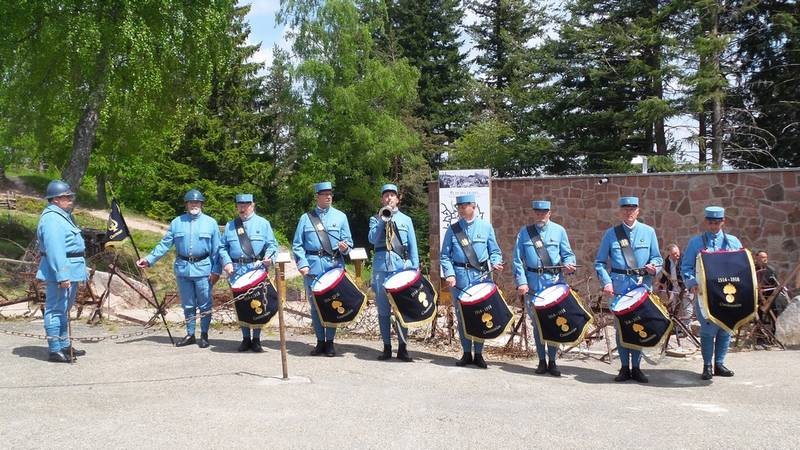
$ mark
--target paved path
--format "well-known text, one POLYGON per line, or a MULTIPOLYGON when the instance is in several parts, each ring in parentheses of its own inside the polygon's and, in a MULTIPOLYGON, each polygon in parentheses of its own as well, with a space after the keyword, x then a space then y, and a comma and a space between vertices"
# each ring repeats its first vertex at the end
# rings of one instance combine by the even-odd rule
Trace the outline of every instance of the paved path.
MULTIPOLYGON (((357 448, 585 448, 800 448, 800 384, 796 383, 800 359, 795 351, 762 351, 730 354, 729 366, 737 372, 735 378, 700 381, 698 360, 664 358, 657 367, 646 366, 651 384, 612 383, 617 367, 592 360, 562 360, 563 379, 534 375, 532 360, 491 361, 489 370, 454 367, 454 355, 420 350, 420 345, 412 345, 414 364, 375 361, 379 342, 343 338, 335 358, 306 356, 313 338, 307 335, 288 336, 290 381, 280 381, 280 357, 275 336, 268 336, 266 354, 237 353, 238 331, 213 331, 210 349, 170 347, 166 335, 143 336, 126 342, 106 342, 80 345, 89 352, 74 365, 47 363, 44 342, 0 333, 0 400, 0 434, 3 448, 357 448)), ((2 329, 40 333, 41 322, 0 322, 2 329)), ((97 334, 96 329, 76 323, 76 334, 97 334)))

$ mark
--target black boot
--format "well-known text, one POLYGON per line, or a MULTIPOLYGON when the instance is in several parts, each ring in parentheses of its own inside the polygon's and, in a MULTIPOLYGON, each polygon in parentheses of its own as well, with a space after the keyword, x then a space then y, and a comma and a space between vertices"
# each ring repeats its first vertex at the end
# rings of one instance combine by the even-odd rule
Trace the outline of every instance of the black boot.
POLYGON ((714 375, 716 376, 727 377, 732 377, 734 376, 734 372, 726 367, 722 364, 715 364, 714 367, 714 375))
POLYGON ((478 367, 484 369, 488 367, 487 363, 484 359, 482 355, 482 353, 475 353, 473 360, 473 364, 478 367))
POLYGON ((555 377, 560 377, 561 373, 558 367, 555 362, 555 361, 551 360, 548 365, 547 368, 547 372, 551 375, 555 377))
POLYGON ((199 348, 205 348, 209 347, 208 335, 209 334, 205 332, 201 332, 201 336, 200 339, 197 344, 199 348))
POLYGON ((627 367, 622 367, 619 372, 618 374, 614 379, 615 382, 623 382, 627 381, 631 379, 631 372, 629 368, 627 367))
POLYGON ((407 347, 405 343, 400 343, 399 346, 397 354, 397 359, 404 362, 413 362, 413 360, 410 356, 407 351, 407 347))
POLYGON ((548 369, 547 361, 544 359, 540 359, 538 363, 537 367, 534 372, 536 374, 543 374, 547 373, 548 369))
POLYGON ((186 336, 174 345, 177 347, 182 347, 197 343, 196 342, 196 339, 194 335, 186 335, 186 336))
POLYGON ((461 358, 456 362, 456 366, 463 367, 473 362, 472 354, 467 352, 464 352, 461 358))
POLYGON ((636 381, 640 383, 648 383, 649 381, 648 377, 637 367, 634 367, 631 372, 631 378, 636 381))
POLYGON ((254 338, 252 339, 251 350, 254 352, 259 353, 264 352, 263 348, 260 341, 260 338, 254 338))
POLYGON ((326 346, 324 341, 322 341, 318 340, 316 346, 311 350, 310 355, 313 356, 317 356, 322 354, 326 352, 325 351, 326 346))
POLYGON ((325 356, 330 357, 334 357, 336 354, 335 350, 334 341, 330 340, 332 341, 326 341, 325 344, 325 356))
POLYGON ((48 361, 51 362, 68 363, 71 361, 70 360, 69 356, 65 355, 63 352, 59 351, 60 352, 50 352, 48 357, 48 361))
POLYGON ((239 352, 244 352, 249 350, 252 344, 251 338, 248 336, 249 337, 244 337, 237 350, 239 352))
POLYGON ((711 365, 704 365, 703 371, 701 375, 701 379, 704 380, 710 380, 713 378, 712 367, 711 365))
POLYGON ((81 357, 86 355, 86 351, 75 348, 71 346, 62 349, 62 351, 66 354, 71 354, 76 357, 81 357))
POLYGON ((391 359, 392 355, 392 349, 390 345, 384 345, 382 353, 377 358, 378 360, 383 361, 391 359))

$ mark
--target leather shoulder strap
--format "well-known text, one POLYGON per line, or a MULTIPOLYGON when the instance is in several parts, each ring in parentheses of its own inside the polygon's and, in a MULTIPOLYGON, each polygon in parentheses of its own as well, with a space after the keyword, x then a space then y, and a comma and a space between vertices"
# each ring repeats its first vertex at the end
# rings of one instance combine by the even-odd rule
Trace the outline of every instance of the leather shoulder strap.
POLYGON ((546 249, 540 234, 534 225, 528 225, 527 230, 529 237, 540 260, 542 266, 549 267, 554 265, 551 259, 549 254, 546 249))
POLYGON ((626 233, 625 232, 623 223, 613 228, 615 233, 621 249, 625 262, 629 269, 637 269, 639 268, 637 263, 632 249, 631 244, 626 233))
POLYGON ((307 214, 311 222, 320 241, 321 246, 324 252, 331 256, 335 256, 330 239, 328 235, 324 225, 319 217, 316 212, 313 210, 307 213, 307 214))
POLYGON ((476 253, 472 245, 472 244, 459 222, 454 222, 451 226, 454 234, 467 258, 469 265, 473 267, 476 270, 483 271, 480 264, 476 253))
POLYGON ((244 255, 250 258, 255 258, 256 256, 252 246, 251 240, 247 234, 243 224, 243 220, 238 216, 234 221, 235 230, 241 247, 244 255))

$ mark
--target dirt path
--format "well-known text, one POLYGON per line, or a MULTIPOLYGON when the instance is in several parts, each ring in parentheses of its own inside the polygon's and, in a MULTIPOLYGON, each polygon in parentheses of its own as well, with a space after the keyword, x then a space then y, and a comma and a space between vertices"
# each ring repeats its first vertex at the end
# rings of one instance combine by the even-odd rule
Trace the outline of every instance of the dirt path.
MULTIPOLYGON (((129 228, 144 231, 148 231, 158 233, 163 233, 168 229, 168 225, 146 218, 142 218, 134 216, 125 215, 125 221, 129 228)), ((99 219, 107 220, 109 215, 109 210, 101 210, 83 209, 81 210, 99 219)))

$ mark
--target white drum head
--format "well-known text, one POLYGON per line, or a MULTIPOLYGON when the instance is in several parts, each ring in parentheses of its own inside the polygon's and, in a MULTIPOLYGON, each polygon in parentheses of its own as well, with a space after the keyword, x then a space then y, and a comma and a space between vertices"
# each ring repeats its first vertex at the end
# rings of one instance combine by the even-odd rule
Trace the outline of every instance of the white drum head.
POLYGON ((614 312, 624 311, 629 308, 635 303, 641 299, 647 292, 647 288, 643 286, 639 286, 626 293, 619 297, 613 303, 610 308, 614 312))
POLYGON ((484 282, 473 285, 469 287, 463 292, 459 296, 459 300, 463 302, 470 302, 484 299, 490 295, 495 288, 495 284, 490 282, 484 282))
POLYGON ((336 284, 341 277, 344 270, 343 268, 333 268, 323 274, 317 278, 314 282, 312 286, 312 291, 323 291, 327 289, 336 284))
POLYGON ((252 284, 257 282, 264 277, 266 270, 262 267, 260 267, 249 271, 245 273, 236 279, 231 285, 231 289, 238 289, 252 284))
POLYGON ((557 284, 546 288, 535 294, 533 303, 535 308, 545 308, 558 302, 570 289, 568 285, 564 284, 557 284))
POLYGON ((405 270, 392 275, 384 281, 384 288, 388 290, 392 290, 400 288, 406 286, 412 282, 417 278, 418 274, 418 270, 405 270))

